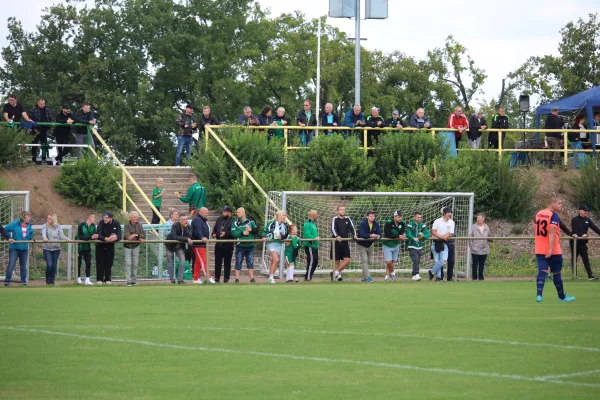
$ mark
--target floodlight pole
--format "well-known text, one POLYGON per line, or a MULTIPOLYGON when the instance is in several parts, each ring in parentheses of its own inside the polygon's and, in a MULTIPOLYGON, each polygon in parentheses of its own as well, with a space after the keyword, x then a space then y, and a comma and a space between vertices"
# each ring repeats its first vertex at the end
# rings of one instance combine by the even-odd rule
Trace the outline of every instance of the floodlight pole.
MULTIPOLYGON (((320 109, 320 75, 321 53, 321 20, 319 17, 318 25, 317 42, 318 40, 317 46, 318 44, 317 55, 317 74, 316 97, 316 109, 312 113, 316 112, 317 118, 317 126, 320 126, 320 119, 319 115, 320 109)), ((315 134, 318 136, 318 129, 315 134)))
POLYGON ((360 0, 356 0, 356 8, 355 31, 355 104, 360 104, 360 80, 361 76, 360 69, 361 64, 360 53, 360 14, 361 2, 360 0))

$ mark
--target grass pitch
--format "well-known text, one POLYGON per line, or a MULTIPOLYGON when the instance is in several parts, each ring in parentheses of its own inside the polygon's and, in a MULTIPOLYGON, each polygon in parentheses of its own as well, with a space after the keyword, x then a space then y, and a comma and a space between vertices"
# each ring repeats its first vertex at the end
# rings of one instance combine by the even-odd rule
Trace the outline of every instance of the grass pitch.
POLYGON ((230 399, 351 399, 405 398, 410 399, 600 399, 600 285, 596 282, 565 282, 566 292, 577 297, 575 304, 559 304, 551 281, 547 284, 543 304, 535 303, 535 282, 466 282, 437 284, 426 282, 304 284, 192 286, 150 285, 131 288, 120 286, 105 287, 13 288, 0 290, 1 312, 0 339, 1 366, 0 397, 10 399, 170 399, 175 398, 230 399))

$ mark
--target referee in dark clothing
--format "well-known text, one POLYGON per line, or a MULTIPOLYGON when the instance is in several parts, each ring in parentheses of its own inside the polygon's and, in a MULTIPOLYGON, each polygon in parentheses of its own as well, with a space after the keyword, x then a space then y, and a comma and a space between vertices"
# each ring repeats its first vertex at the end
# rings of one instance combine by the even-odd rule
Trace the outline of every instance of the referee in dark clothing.
MULTIPOLYGON (((587 233, 588 229, 592 229, 596 234, 600 235, 600 228, 593 223, 589 217, 589 208, 585 205, 581 205, 579 208, 579 214, 572 219, 571 224, 572 236, 578 238, 582 238, 584 239, 588 237, 587 233)), ((588 280, 598 280, 597 276, 593 275, 589 260, 587 244, 589 240, 576 240, 576 259, 580 255, 588 276, 588 280)), ((573 251, 573 246, 571 246, 571 251, 573 251)))

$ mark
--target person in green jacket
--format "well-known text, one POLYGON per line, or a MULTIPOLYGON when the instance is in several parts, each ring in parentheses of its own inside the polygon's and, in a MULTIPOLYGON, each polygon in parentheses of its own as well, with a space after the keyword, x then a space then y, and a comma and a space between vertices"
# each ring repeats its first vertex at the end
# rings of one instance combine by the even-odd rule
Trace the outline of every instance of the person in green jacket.
POLYGON ((316 222, 318 215, 317 210, 311 210, 308 214, 308 218, 304 224, 303 231, 303 245, 305 249, 307 264, 306 274, 304 280, 307 281, 311 281, 319 261, 319 237, 318 228, 316 222), (307 239, 315 239, 313 240, 305 240, 307 239))
POLYGON ((241 240, 236 245, 236 255, 235 272, 236 278, 235 283, 238 283, 240 276, 244 257, 246 257, 246 263, 250 278, 251 283, 255 283, 253 265, 254 267, 254 250, 255 242, 248 242, 255 239, 258 232, 258 228, 255 222, 251 219, 247 218, 246 213, 244 208, 238 208, 236 213, 237 217, 233 222, 231 226, 231 233, 232 237, 241 240))
POLYGON ((394 212, 392 219, 386 221, 384 225, 384 233, 383 237, 386 239, 394 239, 392 240, 384 240, 382 248, 384 256, 384 260, 386 263, 386 272, 385 281, 395 280, 396 278, 394 267, 394 263, 398 260, 400 249, 400 240, 406 240, 405 232, 406 225, 402 218, 402 212, 398 210, 394 212))
MULTIPOLYGON (((91 243, 78 243, 78 265, 77 284, 81 285, 83 283, 81 277, 81 270, 82 262, 85 261, 85 270, 86 276, 85 281, 85 285, 94 285, 90 280, 91 272, 91 243)), ((96 221, 94 213, 88 213, 86 220, 78 225, 77 232, 75 239, 84 241, 97 240, 98 236, 96 232, 96 221)))
POLYGON ((267 222, 262 233, 263 241, 268 242, 265 247, 269 253, 270 260, 269 275, 269 284, 275 284, 275 272, 280 260, 280 255, 283 249, 283 242, 288 236, 288 225, 286 221, 287 216, 285 211, 279 210, 275 214, 275 219, 267 222))
POLYGON ((408 223, 406 227, 406 235, 408 239, 408 251, 413 264, 412 276, 412 280, 417 281, 421 280, 419 273, 423 245, 425 240, 430 238, 431 234, 427 228, 426 224, 422 222, 422 215, 420 212, 416 212, 413 220, 408 223))
POLYGON ((287 274, 287 283, 294 283, 294 273, 295 261, 298 255, 300 244, 300 239, 298 236, 298 227, 293 224, 289 226, 289 233, 288 238, 292 241, 286 241, 285 246, 285 258, 288 263, 287 274))
POLYGON ((176 192, 174 193, 179 199, 181 201, 188 204, 190 214, 194 209, 199 209, 206 206, 206 192, 204 187, 197 181, 197 177, 194 175, 190 175, 188 181, 190 186, 185 197, 181 196, 181 192, 176 192))

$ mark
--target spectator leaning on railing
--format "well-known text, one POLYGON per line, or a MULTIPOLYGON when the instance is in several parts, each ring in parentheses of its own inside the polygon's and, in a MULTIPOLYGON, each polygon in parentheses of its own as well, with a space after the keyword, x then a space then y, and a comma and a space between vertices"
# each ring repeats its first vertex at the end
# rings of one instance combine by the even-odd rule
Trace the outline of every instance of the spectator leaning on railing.
POLYGON ((432 125, 430 121, 426 116, 425 118, 425 113, 423 108, 419 108, 416 112, 411 118, 410 123, 410 127, 413 128, 424 129, 428 129, 432 127, 432 125))
POLYGON ((447 127, 453 129, 458 129, 454 133, 456 148, 458 149, 460 141, 461 141, 463 132, 469 128, 469 123, 466 116, 463 113, 463 107, 457 106, 454 113, 450 114, 447 127))
MULTIPOLYGON (((317 114, 312 111, 312 102, 309 100, 304 100, 303 106, 303 110, 298 113, 297 120, 297 125, 301 127, 310 126, 317 126, 317 114)), ((300 146, 307 146, 312 140, 314 136, 313 130, 299 130, 300 146)))
POLYGON ((408 252, 413 265, 412 272, 412 280, 419 281, 422 279, 419 274, 420 270, 420 264, 424 242, 431 237, 431 234, 427 228, 426 224, 422 220, 422 215, 420 212, 416 212, 413 220, 406 225, 406 236, 408 239, 408 252))
POLYGON ((175 276, 175 255, 179 261, 179 268, 177 272, 177 284, 184 284, 184 275, 186 260, 185 254, 186 252, 186 246, 192 244, 191 238, 192 234, 186 214, 172 213, 172 217, 177 216, 178 221, 172 224, 171 229, 166 238, 168 240, 175 240, 180 243, 167 243, 165 244, 167 251, 167 268, 172 285, 176 283, 175 276))
POLYGON ((139 262, 140 244, 146 241, 146 236, 142 225, 139 221, 139 214, 133 210, 129 215, 129 220, 124 229, 124 235, 127 241, 136 241, 140 243, 128 243, 124 244, 125 264, 125 270, 127 286, 135 286, 137 282, 137 277, 139 262))
MULTIPOLYGON (((361 106, 357 104, 345 114, 343 125, 351 128, 364 127, 366 124, 364 115, 361 110, 361 106)), ((344 135, 347 137, 352 133, 349 132, 344 135)))
POLYGON ((238 124, 240 125, 251 126, 258 126, 259 124, 258 117, 253 114, 252 111, 251 107, 247 106, 246 106, 243 113, 238 118, 238 124))
MULTIPOLYGON (((333 113, 333 106, 330 102, 325 105, 325 112, 321 114, 320 118, 321 122, 321 126, 327 127, 330 126, 341 126, 340 118, 337 114, 333 113)), ((338 132, 333 130, 327 130, 327 135, 332 135, 338 132)))
POLYGON ((205 126, 208 125, 214 126, 217 125, 222 125, 224 124, 220 121, 219 121, 217 117, 212 114, 211 111, 210 106, 204 106, 203 109, 202 115, 201 115, 199 120, 200 124, 200 135, 205 134, 205 126))
POLYGON ((18 258, 20 269, 21 286, 27 286, 27 267, 29 248, 27 243, 15 243, 15 241, 25 241, 32 240, 34 232, 31 223, 31 213, 27 211, 22 211, 20 218, 5 227, 5 231, 10 237, 8 240, 10 244, 9 247, 9 262, 6 270, 4 286, 9 286, 11 282, 12 274, 18 258))
MULTIPOLYGON (((57 144, 69 144, 70 140, 71 132, 72 128, 68 126, 56 126, 54 130, 54 134, 57 144)), ((63 124, 74 124, 73 116, 68 106, 62 106, 61 111, 58 112, 55 117, 55 122, 63 124)), ((61 164, 65 155, 69 154, 69 148, 65 147, 57 147, 57 155, 53 161, 54 165, 61 164)))
MULTIPOLYGON (((48 154, 48 133, 51 127, 47 126, 38 126, 32 130, 35 136, 32 143, 35 144, 39 143, 41 146, 41 163, 45 165, 48 154)), ((30 112, 30 117, 34 122, 38 122, 48 123, 53 122, 53 117, 52 112, 46 105, 44 98, 39 98, 34 108, 30 112)), ((33 163, 37 163, 37 159, 38 147, 32 147, 31 151, 33 163)))
MULTIPOLYGON (((96 120, 93 112, 89 103, 84 103, 80 109, 76 111, 73 115, 73 119, 75 123, 90 125, 88 126, 92 127, 96 124, 96 120)), ((87 145, 88 129, 87 127, 76 127, 75 134, 76 144, 83 145, 87 145)), ((92 148, 95 148, 94 142, 93 137, 90 144, 92 148)))
POLYGON ((209 213, 208 209, 205 207, 200 207, 196 215, 193 219, 191 225, 193 243, 192 247, 195 257, 194 268, 193 266, 194 283, 202 284, 200 277, 200 270, 204 271, 209 283, 214 284, 215 282, 210 273, 209 267, 207 263, 207 243, 210 238, 210 228, 207 222, 209 213))
POLYGON ((468 136, 469 142, 469 146, 474 149, 478 149, 481 148, 481 130, 487 130, 487 123, 483 115, 483 110, 477 110, 471 117, 469 123, 469 131, 468 136))
POLYGON ((220 281, 222 265, 224 272, 224 283, 228 283, 230 278, 231 266, 234 247, 234 243, 229 242, 223 243, 217 242, 220 240, 229 240, 233 239, 231 232, 231 227, 233 222, 232 213, 232 209, 229 205, 222 208, 222 215, 218 217, 212 231, 212 238, 218 241, 216 242, 214 247, 215 269, 215 280, 217 283, 220 281))
POLYGON ((3 116, 5 121, 9 123, 19 123, 23 120, 30 122, 32 121, 24 110, 23 106, 17 102, 17 95, 10 95, 7 103, 3 107, 3 116))
POLYGON ((46 243, 50 241, 66 240, 67 242, 71 242, 71 240, 65 236, 63 231, 58 223, 57 214, 51 214, 47 216, 47 222, 42 227, 42 238, 44 242, 43 249, 43 255, 46 262, 46 273, 45 277, 47 286, 55 286, 55 278, 57 271, 57 266, 60 253, 60 243, 46 243))
POLYGON ((191 151, 193 140, 192 134, 197 127, 196 118, 193 112, 194 105, 188 103, 184 112, 180 113, 177 117, 176 122, 178 129, 176 157, 176 167, 180 167, 182 153, 185 153, 186 160, 189 160, 191 156, 191 151))
POLYGON ((275 271, 279 264, 280 257, 283 247, 283 242, 288 236, 289 232, 286 220, 286 211, 278 210, 275 214, 275 219, 273 220, 267 221, 262 233, 263 239, 266 243, 266 248, 269 253, 270 260, 269 277, 269 284, 275 284, 275 271))
POLYGON ((396 281, 396 274, 394 268, 394 264, 399 258, 401 240, 406 240, 405 231, 406 233, 406 224, 403 220, 401 210, 395 210, 391 219, 385 221, 384 226, 384 238, 389 240, 382 241, 383 257, 386 266, 385 281, 396 281))
POLYGON ((311 210, 308 214, 308 218, 304 224, 303 231, 303 239, 313 239, 311 240, 305 240, 301 243, 305 248, 307 263, 307 267, 305 275, 305 281, 311 281, 319 262, 319 243, 320 239, 316 222, 318 215, 317 210, 311 210))
MULTIPOLYGON (((381 133, 379 129, 385 127, 385 120, 379 115, 380 111, 376 106, 371 109, 371 115, 368 116, 366 120, 366 126, 370 128, 375 128, 377 129, 368 132, 367 146, 370 147, 378 143, 378 140, 381 133)), ((361 143, 363 140, 363 135, 360 135, 361 143)))
POLYGON ((387 120, 385 126, 391 128, 393 128, 402 129, 405 125, 399 115, 400 115, 398 110, 393 110, 392 115, 392 117, 387 120))
MULTIPOLYGON (((78 264, 77 283, 82 285, 81 272, 82 261, 85 261, 85 285, 93 285, 90 280, 91 272, 91 243, 78 243, 78 264)), ((89 213, 87 216, 86 220, 78 225, 77 230, 76 240, 84 241, 97 240, 98 236, 95 223, 96 223, 95 214, 89 213)))
POLYGON ((244 208, 238 208, 236 213, 237 217, 232 223, 231 230, 231 235, 240 241, 236 243, 236 253, 235 272, 236 278, 235 283, 238 283, 241 273, 242 265, 245 257, 251 284, 255 282, 254 277, 254 242, 250 241, 255 239, 258 233, 258 229, 256 223, 251 219, 246 217, 246 213, 244 208))
POLYGON ((112 212, 105 212, 102 219, 97 226, 98 240, 104 243, 96 243, 96 258, 97 280, 97 284, 111 284, 112 267, 113 267, 115 251, 115 242, 121 240, 121 224, 113 218, 112 212))
POLYGON ((362 278, 361 282, 373 282, 372 278, 369 272, 369 266, 372 262, 374 255, 374 240, 378 240, 381 236, 380 227, 379 223, 375 220, 375 211, 368 211, 366 217, 359 225, 359 230, 358 237, 361 239, 369 239, 367 240, 361 240, 357 241, 358 249, 362 270, 362 278))
MULTIPOLYGON (((547 117, 545 122, 544 129, 557 130, 562 128, 564 124, 562 120, 559 116, 559 107, 553 107, 551 113, 547 117)), ((546 141, 549 149, 556 150, 560 149, 563 145, 563 140, 561 132, 546 132, 546 141)), ((551 152, 549 158, 553 161, 558 158, 558 154, 555 152, 551 152)))
MULTIPOLYGON (((508 116, 505 115, 505 111, 504 107, 500 106, 497 113, 492 120, 492 129, 496 129, 505 130, 510 128, 509 120, 508 116)), ((489 132, 488 137, 488 148, 498 149, 499 145, 499 132, 489 132)), ((502 137, 503 143, 507 132, 502 132, 502 137)))
MULTIPOLYGON (((276 114, 273 118, 273 123, 277 126, 290 126, 290 118, 285 115, 285 110, 283 107, 279 107, 276 112, 276 114)), ((275 137, 282 138, 284 137, 284 129, 274 129, 273 133, 275 137)), ((291 144, 291 138, 288 132, 288 146, 292 145, 291 144)))

